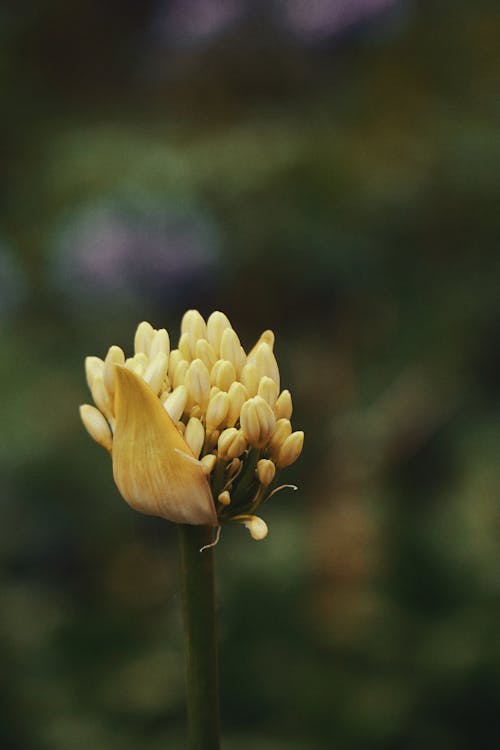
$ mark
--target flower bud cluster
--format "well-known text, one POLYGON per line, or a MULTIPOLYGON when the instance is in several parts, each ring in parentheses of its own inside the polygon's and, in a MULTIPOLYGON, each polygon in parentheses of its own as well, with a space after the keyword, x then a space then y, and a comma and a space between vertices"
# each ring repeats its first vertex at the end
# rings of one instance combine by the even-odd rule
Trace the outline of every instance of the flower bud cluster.
POLYGON ((127 357, 119 346, 111 346, 105 358, 87 357, 85 364, 87 380, 95 406, 83 405, 80 410, 82 420, 91 437, 113 454, 113 440, 115 424, 115 371, 118 366, 124 367, 147 384, 185 441, 187 454, 199 462, 209 481, 218 523, 237 521, 246 525, 254 538, 263 538, 267 532, 266 524, 253 513, 272 491, 278 472, 297 460, 302 450, 304 435, 302 431, 291 431, 292 399, 289 390, 281 390, 279 369, 274 353, 274 333, 265 331, 251 350, 246 353, 228 319, 222 312, 213 312, 206 321, 197 310, 188 310, 182 320, 180 337, 177 348, 171 349, 170 338, 166 329, 155 329, 147 322, 140 323, 135 334, 133 356, 127 357))

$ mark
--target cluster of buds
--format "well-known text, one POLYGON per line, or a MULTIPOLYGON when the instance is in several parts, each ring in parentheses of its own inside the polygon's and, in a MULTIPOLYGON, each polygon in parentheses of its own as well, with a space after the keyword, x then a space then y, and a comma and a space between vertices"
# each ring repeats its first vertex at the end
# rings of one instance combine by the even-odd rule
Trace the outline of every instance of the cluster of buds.
POLYGON ((197 310, 188 310, 182 319, 181 334, 177 348, 171 350, 169 335, 165 329, 156 330, 147 322, 140 323, 135 334, 135 354, 127 359, 121 347, 111 346, 105 358, 87 357, 85 364, 88 383, 95 405, 80 406, 81 418, 91 437, 109 451, 112 457, 114 478, 120 492, 130 506, 146 514, 159 516, 178 523, 219 525, 230 522, 244 523, 255 540, 267 536, 267 525, 255 513, 261 504, 279 489, 277 480, 280 470, 293 463, 302 451, 304 432, 291 432, 292 399, 289 390, 280 390, 280 374, 273 351, 274 333, 265 331, 247 355, 227 317, 222 312, 213 312, 206 322, 197 310))

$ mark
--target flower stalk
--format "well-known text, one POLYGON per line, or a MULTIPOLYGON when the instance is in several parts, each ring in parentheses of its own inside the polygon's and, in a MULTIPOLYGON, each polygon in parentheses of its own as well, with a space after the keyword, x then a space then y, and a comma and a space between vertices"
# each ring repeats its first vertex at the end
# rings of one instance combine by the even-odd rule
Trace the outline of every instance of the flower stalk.
POLYGON ((219 690, 215 608, 214 563, 214 548, 210 547, 200 552, 201 548, 212 543, 214 535, 214 527, 178 524, 180 562, 180 576, 182 597, 185 652, 186 686, 189 744, 189 750, 219 750, 220 745, 219 690))

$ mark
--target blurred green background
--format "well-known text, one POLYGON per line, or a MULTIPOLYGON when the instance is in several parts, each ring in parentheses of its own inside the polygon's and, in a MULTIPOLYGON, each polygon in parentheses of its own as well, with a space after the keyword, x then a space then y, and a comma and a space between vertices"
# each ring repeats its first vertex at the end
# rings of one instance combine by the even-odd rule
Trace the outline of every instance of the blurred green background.
POLYGON ((305 454, 287 474, 301 492, 278 495, 268 507, 269 539, 256 544, 242 528, 226 528, 217 551, 224 748, 238 750, 450 750, 499 747, 499 678, 500 294, 499 213, 500 8, 497 2, 366 0, 170 1, 29 0, 3 3, 0 12, 1 139, 0 312, 2 411, 0 530, 0 743, 3 750, 154 750, 185 747, 182 646, 174 527, 129 511, 113 484, 109 459, 85 434, 76 407, 88 399, 82 359, 117 343, 130 352, 135 325, 144 318, 176 335, 185 308, 225 311, 248 348, 265 327, 275 329, 283 383, 294 392, 294 428, 306 430, 305 454))

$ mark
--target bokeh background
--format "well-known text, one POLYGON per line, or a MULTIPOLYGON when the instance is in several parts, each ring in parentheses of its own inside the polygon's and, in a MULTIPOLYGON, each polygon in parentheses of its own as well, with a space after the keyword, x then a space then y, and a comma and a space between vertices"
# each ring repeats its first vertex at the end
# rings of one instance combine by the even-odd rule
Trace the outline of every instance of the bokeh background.
POLYGON ((499 641, 500 331, 499 176, 500 6, 485 0, 275 0, 7 1, 0 8, 1 145, 0 314, 2 411, 0 527, 0 745, 5 750, 150 750, 185 747, 182 647, 175 528, 131 512, 117 495, 107 455, 89 439, 78 421, 77 406, 87 400, 82 359, 117 343, 130 352, 134 328, 144 318, 176 335, 184 309, 225 310, 247 348, 266 327, 275 329, 283 382, 294 391, 294 428, 307 431, 304 455, 288 474, 301 492, 278 495, 268 509, 269 538, 257 544, 240 528, 226 529, 217 551, 224 748, 238 750, 451 750, 499 747, 499 641))

